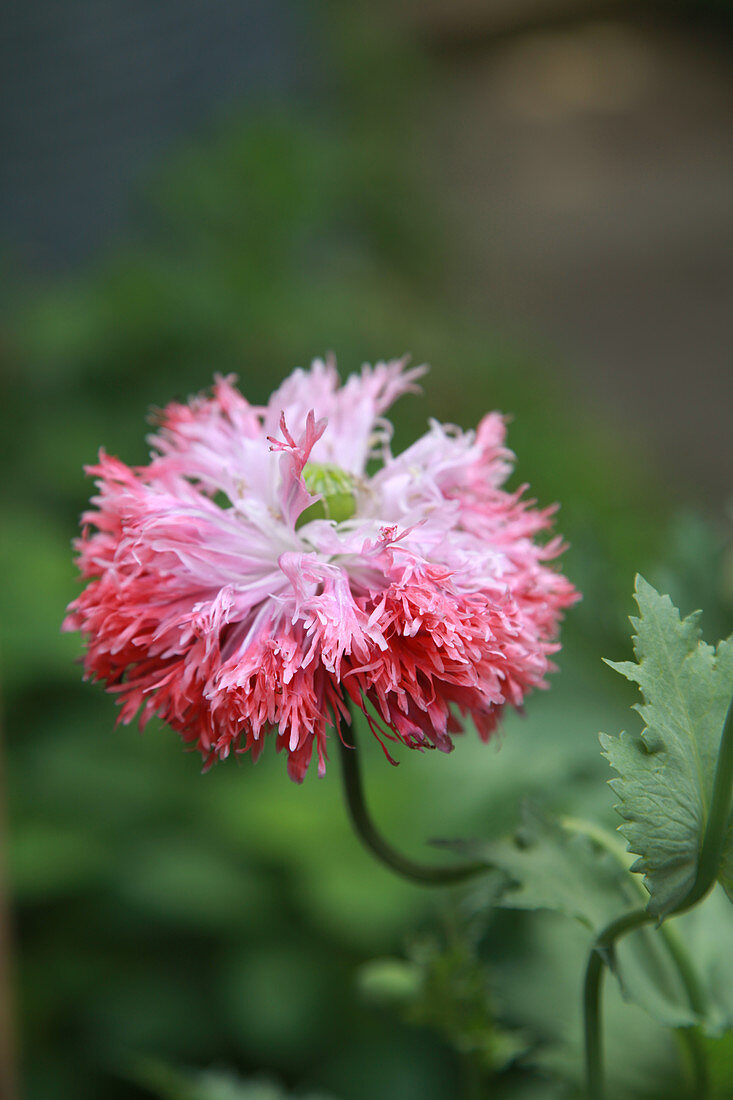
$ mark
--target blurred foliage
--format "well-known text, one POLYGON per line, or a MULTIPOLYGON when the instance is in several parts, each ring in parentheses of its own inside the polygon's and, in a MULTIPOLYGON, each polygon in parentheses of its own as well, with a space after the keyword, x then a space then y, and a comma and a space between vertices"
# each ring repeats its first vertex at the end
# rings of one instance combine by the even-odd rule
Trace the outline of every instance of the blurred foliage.
POLYGON ((359 973, 359 988, 366 1001, 396 1008, 408 1023, 430 1028, 444 1037, 463 1059, 467 1071, 488 1086, 528 1049, 528 1039, 521 1032, 504 1029, 498 1023, 488 976, 480 961, 470 929, 455 927, 442 942, 434 936, 425 936, 412 944, 407 959, 388 958, 371 960, 359 973))
MULTIPOLYGON (((293 1094, 284 1092, 279 1086, 269 1080, 258 1078, 245 1081, 235 1074, 220 1070, 185 1072, 172 1069, 164 1064, 148 1061, 139 1066, 135 1076, 147 1087, 163 1100, 297 1100, 293 1094)), ((334 1100, 321 1093, 299 1094, 300 1100, 334 1100)))
MULTIPOLYGON (((599 658, 626 656, 630 585, 636 569, 665 580, 684 610, 704 601, 707 615, 730 619, 731 587, 722 534, 700 519, 673 521, 668 491, 654 477, 650 456, 634 452, 579 409, 561 373, 528 349, 514 347, 443 305, 450 241, 410 165, 410 99, 430 75, 424 61, 371 22, 328 6, 328 58, 318 95, 270 115, 230 117, 212 134, 170 158, 140 200, 136 231, 84 274, 47 288, 6 284, 1 323, 3 432, 0 441, 0 617, 20 1015, 27 1100, 133 1100, 151 1095, 151 1081, 131 1080, 126 1067, 138 1056, 171 1065, 232 1065, 244 1080, 263 1072, 297 1089, 331 1092, 342 1100, 439 1100, 456 1095, 462 1070, 451 1047, 460 1023, 439 1026, 443 1038, 359 1002, 352 976, 370 957, 396 955, 409 932, 430 926, 443 902, 374 866, 348 830, 335 769, 298 789, 286 780, 283 762, 267 752, 256 769, 232 761, 199 778, 199 760, 184 753, 172 731, 116 729, 113 700, 80 681, 78 639, 58 633, 65 606, 77 591, 69 546, 90 489, 80 471, 101 445, 132 463, 145 461, 144 410, 206 387, 214 371, 236 371, 248 399, 259 403, 293 367, 333 347, 345 373, 367 360, 410 352, 433 365, 423 397, 397 406, 396 448, 422 431, 428 415, 469 426, 491 407, 513 414, 509 440, 519 456, 515 485, 527 480, 542 503, 561 499, 560 528, 571 543, 564 566, 586 596, 568 621, 553 690, 530 701, 527 720, 508 718, 499 753, 467 734, 451 757, 412 754, 392 770, 372 743, 364 746, 374 816, 409 850, 435 834, 497 836, 515 826, 522 795, 575 814, 596 806, 606 773, 597 753, 596 730, 619 727, 629 697, 599 658)), ((530 1034, 538 1051, 562 1030, 575 1034, 583 945, 551 923, 539 935, 521 918, 498 915, 491 927, 492 1003, 502 1007, 495 1027, 530 1034), (527 977, 532 966, 546 976, 544 1001, 527 977)), ((646 1022, 611 1037, 633 1082, 670 1061, 666 1037, 646 1022)), ((172 1069, 167 1095, 260 1097, 268 1087, 207 1075, 185 1078, 172 1069)), ((456 958, 415 958, 438 1000, 461 1001, 461 947, 456 958)), ((512 1098, 558 1095, 545 1079, 517 1068, 511 1079, 512 1098)), ((469 990, 471 1003, 482 1005, 483 989, 469 990)), ((436 1009, 416 1017, 438 1026, 436 1009)))

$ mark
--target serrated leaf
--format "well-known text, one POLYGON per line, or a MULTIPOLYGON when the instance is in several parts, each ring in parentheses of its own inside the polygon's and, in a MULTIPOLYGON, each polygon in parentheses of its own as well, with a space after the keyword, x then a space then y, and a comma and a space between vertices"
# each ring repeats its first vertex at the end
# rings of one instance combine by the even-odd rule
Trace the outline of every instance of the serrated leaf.
MULTIPOLYGON (((504 892, 497 902, 503 908, 553 911, 574 919, 587 929, 589 942, 614 918, 639 906, 640 888, 628 871, 628 858, 614 835, 590 825, 583 833, 578 822, 570 829, 529 807, 525 807, 523 827, 516 838, 496 842, 461 845, 462 853, 486 860, 487 867, 504 875, 504 892)), ((698 1018, 691 1010, 677 971, 659 934, 653 928, 644 928, 624 938, 608 961, 618 980, 625 998, 643 1008, 664 1026, 677 1027, 700 1023, 714 1031, 718 1023, 698 1018)), ((485 909, 484 888, 479 882, 474 889, 473 904, 485 909)), ((490 891, 495 892, 495 880, 490 883, 490 891)))
MULTIPOLYGON (((648 910, 660 918, 670 915, 682 903, 695 882, 701 844, 708 816, 716 764, 724 721, 733 691, 733 638, 719 643, 717 650, 703 642, 699 625, 700 612, 683 619, 668 597, 661 595, 641 577, 637 578, 635 597, 641 615, 631 620, 636 632, 633 642, 636 662, 606 663, 641 687, 644 702, 636 707, 646 724, 641 734, 623 733, 619 737, 600 736, 605 755, 620 777, 610 784, 621 800, 616 808, 625 821, 620 830, 628 842, 629 850, 639 857, 632 869, 642 873, 649 895, 648 910)), ((733 819, 731 815, 719 877, 730 896, 733 887, 733 819)))
MULTIPOLYGON (((486 860, 487 868, 501 871, 505 877, 503 891, 495 904, 512 909, 545 909, 557 912, 576 920, 594 934, 619 913, 638 905, 638 893, 618 859, 581 832, 565 828, 557 821, 542 814, 529 803, 524 803, 522 826, 514 837, 494 842, 460 845, 464 854, 486 860)), ((496 889, 495 879, 491 888, 496 889)))

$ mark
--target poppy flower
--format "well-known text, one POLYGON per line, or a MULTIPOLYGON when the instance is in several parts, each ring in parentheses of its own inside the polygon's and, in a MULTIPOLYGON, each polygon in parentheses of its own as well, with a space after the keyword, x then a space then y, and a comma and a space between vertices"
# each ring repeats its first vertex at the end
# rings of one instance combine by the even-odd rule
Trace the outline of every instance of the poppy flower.
POLYGON ((70 604, 63 628, 83 633, 86 677, 103 682, 119 700, 122 722, 159 716, 202 752, 207 765, 236 751, 258 757, 270 736, 286 754, 290 777, 301 782, 316 748, 319 775, 325 771, 329 725, 339 734, 352 706, 360 710, 387 753, 387 744, 447 751, 468 717, 484 741, 490 737, 507 705, 519 708, 530 690, 545 686, 562 612, 579 597, 572 585, 552 564, 564 548, 560 538, 546 536, 555 512, 503 487, 513 467, 503 416, 492 411, 473 432, 431 421, 427 433, 396 457, 390 449, 392 429, 384 414, 397 397, 414 389, 423 368, 407 368, 403 360, 367 366, 341 384, 332 360, 292 372, 263 408, 249 404, 230 378, 216 377, 212 392, 159 412, 149 464, 134 468, 103 452, 87 471, 98 484, 76 545, 85 590, 70 604))

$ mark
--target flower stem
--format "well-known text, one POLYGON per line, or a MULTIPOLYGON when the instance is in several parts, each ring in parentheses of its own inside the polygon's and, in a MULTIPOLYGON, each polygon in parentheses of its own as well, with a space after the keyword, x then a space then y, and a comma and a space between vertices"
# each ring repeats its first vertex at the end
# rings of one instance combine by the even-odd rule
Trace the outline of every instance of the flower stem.
POLYGON ((604 1100, 605 1094, 603 1063, 601 994, 604 974, 611 953, 617 940, 629 932, 655 920, 655 916, 647 910, 639 908, 615 919, 600 932, 593 945, 587 964, 584 987, 584 1016, 586 1079, 588 1100, 604 1100))
POLYGON ((705 1100, 709 1095, 710 1086, 706 1050, 700 1034, 698 1028, 676 1028, 676 1034, 681 1044, 685 1049, 688 1055, 692 1082, 692 1096, 697 1100, 705 1100))
MULTIPOLYGON (((601 1031, 601 997, 603 973, 617 940, 629 932, 657 919, 648 909, 637 909, 614 920, 601 931, 592 947, 586 970, 584 990, 584 1018, 587 1095, 589 1100, 605 1100, 601 1031)), ((679 915, 693 907, 706 896, 716 882, 725 839, 733 792, 733 700, 728 709, 723 729, 714 778, 711 802, 695 878, 689 892, 668 916, 679 915)), ((677 967, 693 1011, 699 1015, 702 1010, 702 1001, 694 972, 685 952, 674 936, 667 934, 665 940, 677 967)), ((694 1028, 677 1030, 686 1033, 684 1039, 690 1054, 694 1079, 696 1100, 703 1100, 708 1091, 708 1078, 704 1052, 694 1028)))
POLYGON ((602 1010, 601 993, 605 966, 601 956, 597 950, 593 949, 590 954, 585 975, 584 992, 585 1061, 586 1073, 587 1100, 604 1100, 605 1094, 603 1067, 602 1034, 602 1023, 601 1016, 602 1010))
POLYGON ((389 868, 408 880, 427 885, 446 885, 458 883, 488 869, 482 861, 448 866, 424 864, 414 861, 395 850, 380 834, 374 825, 367 809, 364 795, 359 756, 352 725, 353 745, 346 744, 342 736, 338 738, 343 782, 347 805, 354 829, 366 848, 389 868))
POLYGON ((468 1052, 463 1054, 461 1061, 463 1072, 464 1089, 463 1090, 465 1100, 482 1100, 484 1094, 481 1069, 475 1053, 468 1052))

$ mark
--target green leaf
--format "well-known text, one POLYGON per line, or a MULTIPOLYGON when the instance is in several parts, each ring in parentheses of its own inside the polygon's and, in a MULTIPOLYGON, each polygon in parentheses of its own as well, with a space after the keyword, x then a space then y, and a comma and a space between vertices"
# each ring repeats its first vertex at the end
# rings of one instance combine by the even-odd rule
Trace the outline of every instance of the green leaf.
MULTIPOLYGON (((662 597, 643 578, 637 577, 635 596, 641 616, 633 619, 636 662, 607 663, 640 686, 644 702, 636 707, 646 724, 641 734, 623 733, 618 737, 600 737, 607 759, 620 776, 610 784, 621 800, 617 807, 625 822, 619 829, 628 841, 629 850, 639 857, 632 869, 642 873, 649 895, 648 909, 661 919, 670 914, 684 901, 695 879, 702 840, 708 815, 717 758, 725 716, 733 694, 733 638, 721 642, 715 650, 701 639, 698 611, 683 620, 667 595, 662 597)), ((720 877, 729 895, 733 890, 733 819, 729 821, 720 877)))
POLYGON ((444 1037, 458 1052, 473 1059, 483 1072, 492 1078, 500 1074, 525 1053, 531 1044, 525 1033, 505 1028, 498 1023, 488 974, 477 955, 471 934, 453 928, 445 943, 435 937, 425 937, 411 944, 408 959, 381 958, 373 960, 362 967, 358 979, 363 999, 397 1009, 407 1022, 431 1029, 444 1037))
MULTIPOLYGON (((617 838, 599 827, 575 821, 562 824, 525 805, 523 825, 515 838, 484 844, 460 845, 463 853, 486 860, 487 866, 504 875, 504 891, 497 902, 502 908, 552 911, 574 919, 587 930, 589 942, 612 920, 640 905, 641 886, 628 872, 628 858, 617 838)), ((608 960, 626 999, 645 1009, 654 1018, 667 1027, 689 1026, 700 1021, 690 1008, 679 976, 659 935, 651 928, 644 928, 623 939, 608 960)), ((474 888, 473 905, 485 911, 493 901, 485 899, 485 887, 480 883, 474 888)), ((494 893, 497 884, 492 880, 488 888, 494 893)))
POLYGON ((615 838, 594 827, 568 828, 541 813, 535 806, 525 802, 522 825, 513 838, 461 848, 475 857, 486 859, 488 866, 505 874, 504 890, 497 903, 504 908, 555 911, 576 920, 594 934, 619 913, 638 905, 638 894, 620 862, 623 852, 611 853, 615 838))

